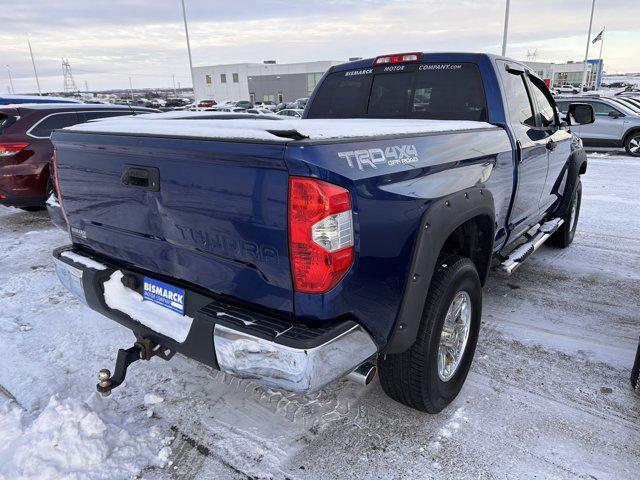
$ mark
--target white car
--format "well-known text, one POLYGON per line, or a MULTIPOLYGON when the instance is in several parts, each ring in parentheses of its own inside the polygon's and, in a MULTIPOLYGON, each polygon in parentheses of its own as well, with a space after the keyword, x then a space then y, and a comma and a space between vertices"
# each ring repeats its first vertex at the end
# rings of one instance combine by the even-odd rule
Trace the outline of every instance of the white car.
POLYGON ((579 92, 579 88, 569 84, 566 84, 554 87, 557 93, 563 93, 578 94, 579 92))
POLYGON ((280 111, 275 115, 283 116, 287 116, 293 118, 301 118, 304 111, 305 110, 299 109, 285 109, 280 111))

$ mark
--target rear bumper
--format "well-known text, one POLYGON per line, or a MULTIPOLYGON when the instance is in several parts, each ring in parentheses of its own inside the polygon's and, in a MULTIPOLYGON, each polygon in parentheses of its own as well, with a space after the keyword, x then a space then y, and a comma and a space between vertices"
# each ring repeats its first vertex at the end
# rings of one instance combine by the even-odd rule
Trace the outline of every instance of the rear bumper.
POLYGON ((46 196, 42 196, 38 195, 35 196, 31 195, 14 195, 6 193, 0 190, 0 205, 16 207, 20 208, 31 207, 44 207, 46 200, 46 196))
POLYGON ((193 319, 184 341, 178 341, 149 327, 145 311, 150 304, 142 301, 142 280, 146 272, 129 269, 76 250, 71 247, 63 247, 54 251, 54 264, 61 283, 91 308, 132 330, 136 335, 150 340, 224 372, 269 386, 285 390, 304 393, 313 392, 346 375, 377 354, 378 347, 367 332, 356 322, 347 320, 320 327, 310 327, 264 312, 256 311, 215 297, 210 293, 155 274, 148 275, 184 289, 185 295, 185 319, 193 319), (136 319, 120 310, 109 307, 105 301, 104 284, 120 272, 126 277, 128 286, 137 285, 134 289, 127 287, 129 297, 140 297, 135 310, 136 319), (72 252, 71 259, 63 252, 72 252))

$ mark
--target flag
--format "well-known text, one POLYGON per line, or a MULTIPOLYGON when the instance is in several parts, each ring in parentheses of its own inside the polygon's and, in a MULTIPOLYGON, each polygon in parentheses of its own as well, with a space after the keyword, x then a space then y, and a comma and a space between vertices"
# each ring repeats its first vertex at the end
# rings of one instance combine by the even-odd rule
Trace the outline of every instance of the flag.
POLYGON ((602 40, 602 35, 603 37, 604 30, 603 30, 592 40, 592 44, 596 44, 595 43, 602 40))

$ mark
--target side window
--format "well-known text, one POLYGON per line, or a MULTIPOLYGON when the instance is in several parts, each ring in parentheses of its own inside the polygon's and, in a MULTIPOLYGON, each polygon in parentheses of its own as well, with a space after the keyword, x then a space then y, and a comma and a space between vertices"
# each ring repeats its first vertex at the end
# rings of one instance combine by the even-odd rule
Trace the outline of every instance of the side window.
POLYGON ((557 106, 560 112, 565 116, 568 111, 569 102, 557 102, 557 106))
POLYGON ((79 123, 79 119, 75 112, 71 113, 62 113, 54 114, 44 119, 34 128, 29 131, 32 136, 44 138, 49 138, 53 130, 64 128, 79 123))
POLYGON ((532 93, 535 98, 541 118, 542 126, 545 127, 555 124, 555 109, 549 101, 546 95, 544 94, 539 85, 533 81, 531 83, 532 93))
MULTIPOLYGON (((501 68, 500 72, 503 82, 510 121, 514 125, 518 123, 533 127, 536 126, 534 113, 530 99, 526 89, 523 74, 510 73, 506 68, 501 68)), ((500 65, 507 65, 501 62, 500 65)))
POLYGON ((221 79, 221 83, 226 83, 227 79, 226 81, 226 74, 222 74, 220 75, 221 79))
POLYGON ((621 114, 621 112, 615 108, 603 103, 599 102, 587 102, 593 106, 594 112, 596 116, 608 116, 612 112, 617 114, 621 114))
POLYGON ((79 122, 81 123, 96 119, 103 118, 118 116, 128 115, 132 115, 132 112, 129 110, 123 110, 121 111, 113 111, 91 112, 78 112, 79 122))

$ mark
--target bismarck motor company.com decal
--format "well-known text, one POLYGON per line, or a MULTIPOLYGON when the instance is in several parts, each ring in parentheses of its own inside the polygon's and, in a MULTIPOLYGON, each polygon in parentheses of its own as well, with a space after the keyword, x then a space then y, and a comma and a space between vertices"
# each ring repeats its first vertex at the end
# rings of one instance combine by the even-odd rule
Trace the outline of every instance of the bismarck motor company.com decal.
POLYGON ((338 156, 346 161, 350 168, 357 168, 361 170, 368 168, 376 169, 378 164, 385 164, 389 166, 394 166, 414 163, 419 161, 419 157, 415 145, 396 145, 383 148, 376 148, 342 152, 338 152, 338 156))

